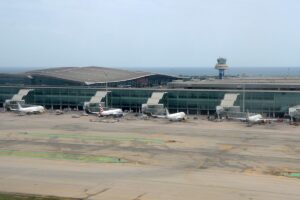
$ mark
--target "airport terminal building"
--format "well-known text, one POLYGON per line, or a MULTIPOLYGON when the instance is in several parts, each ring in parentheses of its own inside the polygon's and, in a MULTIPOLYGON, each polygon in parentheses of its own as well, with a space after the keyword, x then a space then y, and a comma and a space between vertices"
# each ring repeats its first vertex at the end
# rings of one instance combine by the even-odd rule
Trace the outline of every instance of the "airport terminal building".
POLYGON ((180 77, 143 72, 131 72, 131 71, 97 67, 84 67, 80 68, 70 67, 30 71, 22 74, 0 74, 0 106, 8 99, 24 100, 29 104, 42 105, 49 109, 59 109, 70 108, 83 109, 85 102, 95 102, 100 101, 106 103, 108 107, 122 108, 124 110, 131 110, 137 112, 141 112, 142 105, 147 103, 162 104, 172 112, 183 111, 189 114, 213 114, 216 110, 216 106, 220 105, 239 106, 242 112, 246 112, 263 113, 269 116, 282 116, 288 112, 289 107, 295 106, 300 104, 300 78, 226 78, 222 80, 215 79, 183 81, 180 77))

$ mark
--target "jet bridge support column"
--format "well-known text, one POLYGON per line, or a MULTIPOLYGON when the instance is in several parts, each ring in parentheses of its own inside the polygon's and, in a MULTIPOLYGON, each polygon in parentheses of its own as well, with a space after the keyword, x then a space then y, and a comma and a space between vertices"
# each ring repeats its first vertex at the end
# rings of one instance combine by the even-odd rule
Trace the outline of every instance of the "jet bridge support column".
POLYGON ((163 99, 164 95, 168 92, 153 92, 150 98, 149 97, 146 104, 142 104, 142 113, 147 114, 156 115, 160 115, 165 114, 165 109, 164 104, 160 104, 159 102, 163 99))
POLYGON ((240 107, 238 106, 234 106, 234 104, 236 100, 239 95, 238 93, 226 93, 224 96, 223 100, 222 100, 220 105, 216 107, 216 113, 219 119, 220 117, 220 115, 225 113, 227 116, 227 114, 232 112, 233 113, 239 113, 240 111, 240 107))
POLYGON ((291 123, 292 123, 295 121, 293 120, 300 121, 300 105, 296 105, 298 106, 290 107, 289 110, 289 115, 291 119, 291 123))
MULTIPOLYGON (((84 106, 83 107, 84 111, 88 112, 92 112, 99 111, 99 104, 106 104, 102 102, 103 97, 104 98, 107 98, 107 96, 110 91, 97 91, 94 96, 91 97, 90 101, 86 102, 84 102, 84 106)), ((105 106, 108 107, 108 105, 105 106)))

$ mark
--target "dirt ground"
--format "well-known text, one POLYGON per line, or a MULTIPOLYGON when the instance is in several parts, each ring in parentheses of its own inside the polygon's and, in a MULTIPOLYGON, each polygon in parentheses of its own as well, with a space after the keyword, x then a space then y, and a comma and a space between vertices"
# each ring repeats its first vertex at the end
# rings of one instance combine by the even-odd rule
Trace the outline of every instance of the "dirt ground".
POLYGON ((56 115, 49 113, 38 115, 19 116, 14 113, 0 113, 0 192, 10 192, 69 197, 88 199, 152 200, 203 199, 221 200, 288 199, 299 199, 300 193, 300 179, 283 176, 286 172, 300 172, 300 127, 279 123, 248 127, 240 122, 213 122, 202 119, 195 119, 191 118, 186 122, 170 122, 159 119, 143 119, 129 115, 119 120, 111 119, 100 119, 94 116, 75 116, 71 114, 56 115))

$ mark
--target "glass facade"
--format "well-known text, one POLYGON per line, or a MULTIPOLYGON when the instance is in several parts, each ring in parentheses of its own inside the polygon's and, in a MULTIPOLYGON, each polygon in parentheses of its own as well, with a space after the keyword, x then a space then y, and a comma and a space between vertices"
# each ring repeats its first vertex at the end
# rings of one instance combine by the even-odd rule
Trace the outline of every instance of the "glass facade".
MULTIPOLYGON (((209 90, 175 89, 158 89, 136 88, 108 88, 108 91, 111 91, 108 96, 108 103, 109 107, 121 108, 124 110, 132 110, 137 112, 141 111, 141 105, 147 102, 153 91, 167 92, 161 102, 169 108, 170 112, 184 111, 189 114, 213 114, 217 105, 220 105, 221 101, 226 93, 238 93, 239 95, 235 103, 236 106, 240 106, 241 110, 258 113, 266 113, 267 115, 274 116, 282 115, 287 112, 289 107, 300 104, 300 91, 267 91, 261 90, 257 91, 249 90, 244 92, 240 90, 209 90)), ((57 109, 60 108, 75 108, 82 109, 84 102, 89 101, 91 97, 95 95, 97 90, 106 90, 102 88, 74 87, 32 87, 10 86, 0 86, 0 105, 2 105, 6 99, 10 99, 13 95, 18 93, 19 89, 30 88, 35 89, 23 99, 29 104, 43 105, 49 108, 57 109)))

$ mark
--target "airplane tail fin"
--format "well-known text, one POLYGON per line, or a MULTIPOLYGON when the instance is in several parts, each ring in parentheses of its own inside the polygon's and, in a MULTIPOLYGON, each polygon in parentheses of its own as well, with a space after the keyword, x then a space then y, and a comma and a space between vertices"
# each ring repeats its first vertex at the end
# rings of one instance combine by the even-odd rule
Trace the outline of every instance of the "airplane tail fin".
POLYGON ((104 110, 101 103, 99 105, 99 114, 101 114, 104 110))
POLYGON ((248 126, 251 126, 253 122, 250 120, 250 114, 248 110, 247 111, 246 121, 248 124, 248 126))
POLYGON ((17 103, 19 111, 21 108, 22 110, 22 105, 21 107, 20 103, 17 103))
POLYGON ((249 119, 250 115, 248 110, 247 113, 246 118, 249 119))
POLYGON ((166 115, 169 116, 169 111, 167 107, 166 110, 166 115))

